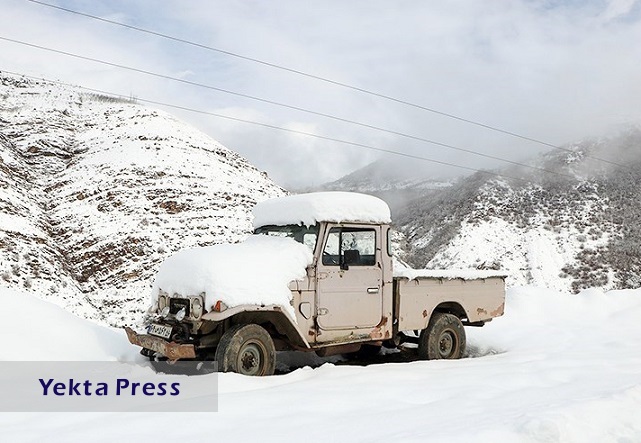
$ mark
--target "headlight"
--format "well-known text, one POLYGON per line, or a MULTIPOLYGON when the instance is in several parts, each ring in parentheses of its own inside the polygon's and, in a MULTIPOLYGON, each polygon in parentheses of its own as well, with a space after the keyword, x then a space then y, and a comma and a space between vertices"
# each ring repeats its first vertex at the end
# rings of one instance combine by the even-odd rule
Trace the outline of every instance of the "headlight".
POLYGON ((166 318, 169 314, 170 312, 170 308, 169 306, 165 306, 161 311, 160 315, 162 318, 166 318))
POLYGON ((191 312, 192 316, 193 317, 197 319, 202 315, 202 304, 200 298, 197 297, 192 300, 191 312))
POLYGON ((158 307, 159 311, 163 311, 163 310, 167 305, 167 297, 164 295, 160 295, 158 298, 158 307))
POLYGON ((186 312, 186 310, 183 306, 175 315, 175 319, 179 322, 180 322, 185 318, 186 312))

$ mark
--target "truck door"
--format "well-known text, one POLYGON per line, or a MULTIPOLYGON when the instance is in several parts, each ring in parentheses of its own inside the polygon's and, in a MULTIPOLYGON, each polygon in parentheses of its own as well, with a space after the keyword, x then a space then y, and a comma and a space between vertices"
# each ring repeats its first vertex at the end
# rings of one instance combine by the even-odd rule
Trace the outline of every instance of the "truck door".
MULTIPOLYGON (((341 226, 331 227, 325 237, 322 256, 318 268, 317 303, 317 322, 320 330, 347 330, 370 329, 380 323, 382 316, 382 294, 381 239, 380 227, 363 225, 365 226, 341 226)), ((336 334, 321 334, 317 337, 319 341, 332 340, 336 334)))

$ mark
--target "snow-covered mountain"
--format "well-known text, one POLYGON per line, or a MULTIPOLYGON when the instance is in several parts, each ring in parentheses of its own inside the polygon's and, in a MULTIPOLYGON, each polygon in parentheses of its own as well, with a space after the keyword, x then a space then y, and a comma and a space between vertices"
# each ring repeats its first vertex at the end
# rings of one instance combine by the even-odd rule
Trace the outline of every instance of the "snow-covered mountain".
POLYGON ((551 173, 513 168, 502 172, 507 175, 526 178, 527 182, 476 174, 437 194, 426 195, 414 201, 401 211, 396 221, 407 242, 403 258, 415 267, 452 268, 506 269, 511 273, 510 284, 535 284, 561 290, 577 291, 588 287, 619 288, 635 288, 641 286, 641 185, 641 129, 631 128, 616 136, 586 141, 567 147, 568 151, 555 150, 537 159, 534 165, 551 173), (607 159, 616 164, 600 161, 595 158, 607 159))
POLYGON ((377 196, 387 202, 391 209, 393 214, 396 214, 411 201, 419 197, 438 192, 451 186, 455 180, 437 176, 429 164, 401 157, 384 157, 335 181, 321 185, 307 191, 348 191, 361 192, 377 196))
POLYGON ((55 302, 80 315, 115 325, 131 324, 140 318, 147 304, 153 277, 161 261, 171 253, 183 248, 239 240, 252 230, 249 211, 257 201, 284 194, 283 190, 243 158, 205 135, 161 111, 150 109, 128 100, 92 94, 52 83, 30 80, 0 73, 0 285, 19 288, 55 302))

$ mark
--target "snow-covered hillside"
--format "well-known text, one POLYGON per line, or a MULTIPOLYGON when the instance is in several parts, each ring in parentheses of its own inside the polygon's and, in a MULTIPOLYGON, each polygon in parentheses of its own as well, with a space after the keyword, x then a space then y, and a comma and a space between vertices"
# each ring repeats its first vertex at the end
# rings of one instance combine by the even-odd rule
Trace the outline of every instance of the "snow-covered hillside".
MULTIPOLYGON (((567 272, 568 266, 579 266, 582 252, 604 248, 616 234, 616 227, 607 219, 599 220, 598 215, 607 209, 607 199, 601 199, 596 192, 590 195, 584 195, 563 207, 549 208, 551 199, 547 199, 540 188, 516 191, 509 187, 493 184, 480 190, 467 217, 462 222, 458 232, 426 265, 431 268, 461 268, 502 269, 509 270, 508 285, 543 284, 549 288, 565 291, 571 288, 574 281, 567 272), (523 210, 535 209, 523 217, 528 219, 521 222, 511 219, 508 207, 523 210)), ((583 277, 582 287, 593 286, 609 289, 615 287, 614 273, 590 268, 583 277)))
POLYGON ((641 129, 631 128, 624 133, 610 138, 587 141, 568 147, 569 151, 553 151, 537 159, 534 165, 551 172, 512 169, 503 171, 508 176, 525 178, 526 182, 477 174, 437 194, 425 195, 404 208, 395 221, 404 235, 398 242, 406 247, 402 258, 415 267, 501 269, 509 271, 511 285, 535 284, 559 290, 578 291, 585 288, 600 287, 605 289, 638 288, 641 284, 640 274, 641 268, 641 213, 638 202, 641 198, 641 129), (608 164, 593 157, 612 159, 623 166, 608 164))
POLYGON ((146 108, 128 100, 91 94, 54 84, 24 79, 0 73, 0 284, 26 291, 55 302, 80 315, 116 325, 131 324, 141 317, 148 302, 153 276, 163 258, 182 248, 239 240, 252 230, 250 210, 257 201, 284 194, 283 190, 243 158, 196 130, 160 111, 146 108))
MULTIPOLYGON (((126 441, 151 442, 163 439, 241 441, 292 441, 316 428, 316 438, 329 441, 504 442, 641 442, 641 310, 641 290, 604 292, 589 289, 576 296, 533 287, 508 289, 505 315, 481 328, 467 327, 469 358, 452 361, 417 361, 388 364, 383 356, 377 364, 362 366, 331 363, 304 355, 279 354, 279 368, 288 370, 282 375, 258 378, 229 373, 201 377, 218 377, 219 413, 58 413, 0 414, 0 427, 4 441, 31 442, 45 435, 50 442, 83 441, 108 442, 125 437, 126 441)), ((40 357, 51 360, 128 360, 138 358, 129 353, 125 334, 77 318, 28 295, 0 289, 0 296, 8 308, 0 311, 0 326, 5 342, 2 360, 28 360, 40 357), (14 312, 30 312, 30 329, 17 321, 14 312), (43 332, 52 336, 40 344, 43 332)), ((206 403, 213 400, 205 396, 199 400, 206 403)))

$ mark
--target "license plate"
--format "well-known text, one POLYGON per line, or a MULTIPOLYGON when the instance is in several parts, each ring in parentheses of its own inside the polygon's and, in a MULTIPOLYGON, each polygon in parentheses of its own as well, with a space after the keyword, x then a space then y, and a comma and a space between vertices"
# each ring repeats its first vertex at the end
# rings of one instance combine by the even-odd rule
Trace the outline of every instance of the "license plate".
POLYGON ((171 333, 173 328, 172 326, 157 324, 151 324, 149 327, 148 332, 151 336, 152 335, 167 339, 171 336, 171 333))

